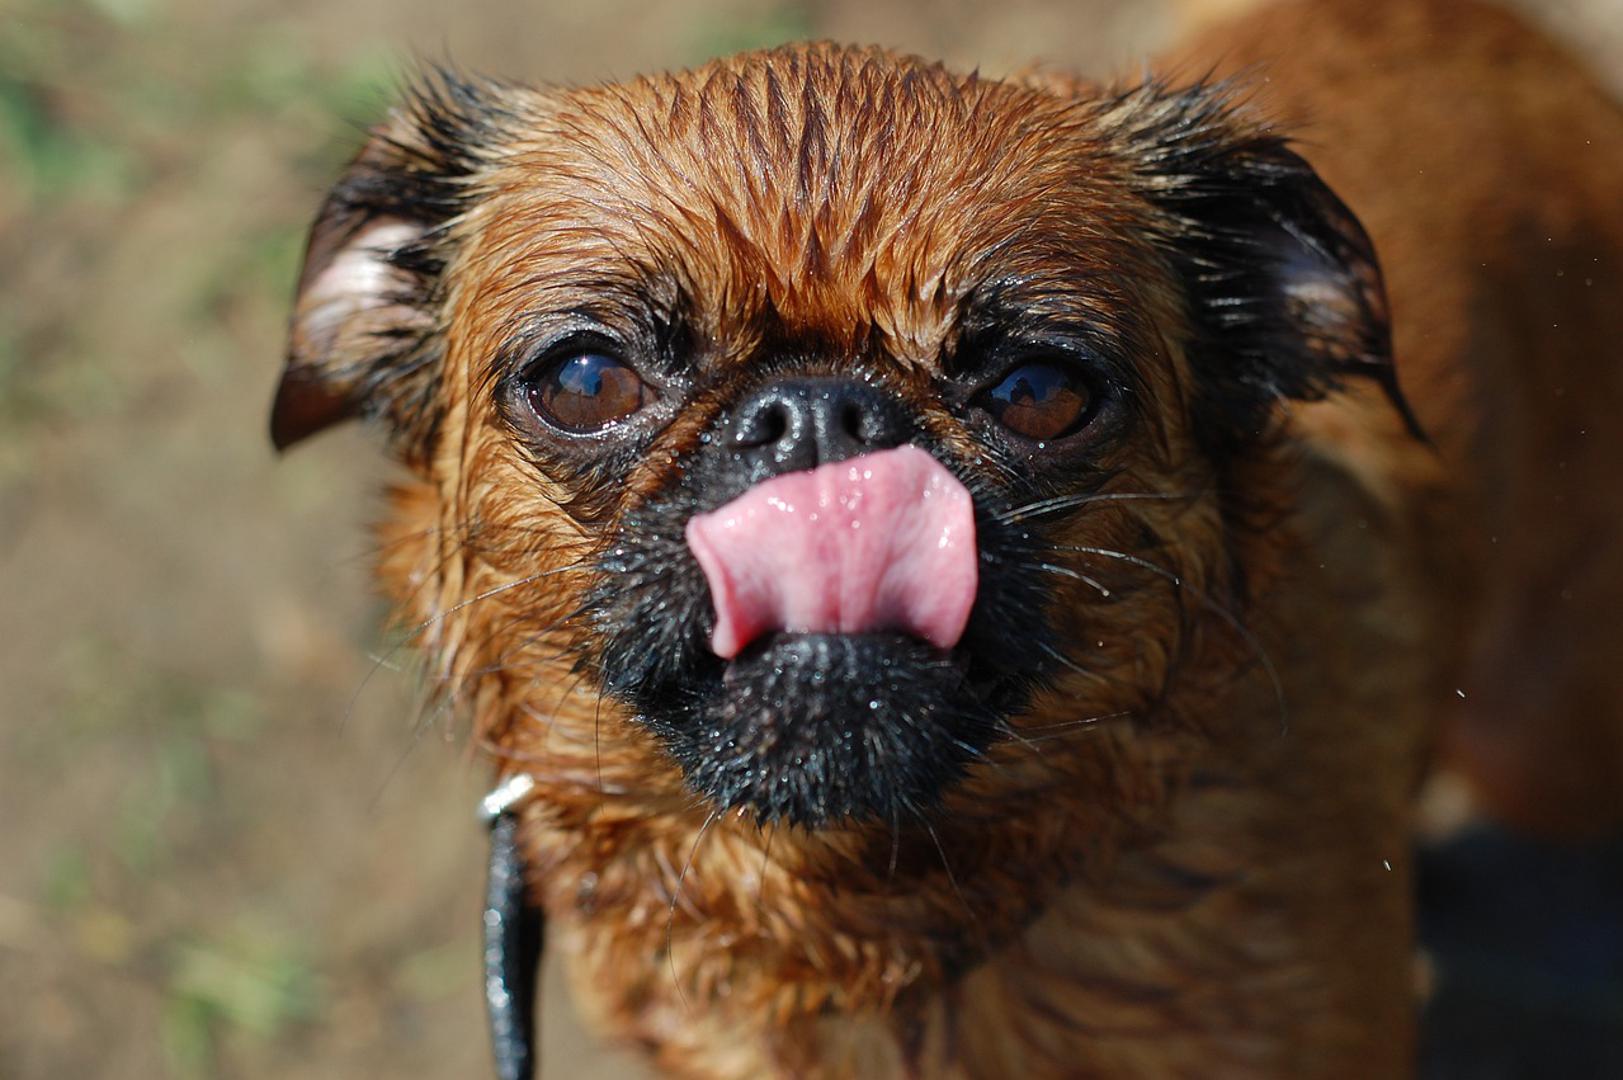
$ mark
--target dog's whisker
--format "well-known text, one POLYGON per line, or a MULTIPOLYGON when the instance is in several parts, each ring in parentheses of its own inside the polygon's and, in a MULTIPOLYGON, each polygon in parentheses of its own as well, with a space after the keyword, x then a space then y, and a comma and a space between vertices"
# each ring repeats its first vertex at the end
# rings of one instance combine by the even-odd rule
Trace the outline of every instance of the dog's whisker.
POLYGON ((1028 750, 1035 750, 1035 744, 1029 737, 1006 718, 999 716, 994 719, 993 728, 997 735, 1019 744, 1028 750))
POLYGON ((969 902, 952 867, 945 848, 934 826, 922 812, 910 806, 912 812, 929 837, 937 853, 950 889, 968 920, 968 924, 986 956, 990 957, 992 949, 979 913, 969 902))
POLYGON ((340 720, 340 732, 344 729, 355 710, 361 697, 375 674, 417 638, 439 623, 484 601, 556 575, 585 568, 589 563, 574 563, 538 572, 487 590, 475 596, 459 602, 404 631, 403 636, 381 655, 373 657, 373 664, 362 678, 340 720))
POLYGON ((1028 568, 1069 578, 1082 582, 1092 588, 1103 598, 1108 598, 1112 595, 1110 589, 1095 578, 1072 568, 1050 563, 1022 563, 1028 568))
POLYGON ((376 811, 386 793, 412 754, 420 744, 424 735, 437 723, 439 710, 437 710, 433 722, 424 722, 420 720, 412 725, 412 730, 406 745, 396 757, 368 803, 368 812, 376 811))
POLYGON ((1028 736, 1039 736, 1081 727, 1091 727, 1107 721, 1132 718, 1135 714, 1129 710, 1118 711, 1072 719, 1056 723, 1023 728, 1022 733, 1028 736))
POLYGON ((763 846, 762 862, 758 874, 758 885, 755 900, 755 907, 758 913, 763 910, 768 881, 771 854, 773 843, 776 838, 780 827, 778 822, 774 821, 763 846))
POLYGON ((901 834, 899 814, 899 807, 893 803, 889 819, 891 838, 889 857, 885 881, 885 889, 888 894, 893 887, 895 874, 899 860, 901 840, 901 834))
POLYGON ((674 952, 674 921, 678 902, 683 896, 685 880, 700 846, 712 825, 721 815, 721 809, 711 809, 696 835, 680 873, 676 877, 675 885, 670 898, 664 935, 665 949, 673 986, 684 1009, 688 1009, 689 1005, 679 977, 674 952))
MULTIPOLYGON (((589 605, 583 605, 545 624, 506 648, 486 665, 468 670, 459 677, 463 681, 502 671, 516 657, 547 637, 564 629, 577 620, 590 613, 589 605)), ((483 642, 484 647, 492 644, 507 631, 528 621, 532 617, 527 613, 519 613, 496 628, 483 642)), ((551 653, 545 653, 533 658, 537 663, 544 664, 550 661, 560 659, 581 647, 577 642, 571 642, 551 653)))
POLYGON ((387 653, 367 652, 366 659, 375 666, 395 674, 402 674, 407 671, 407 667, 394 661, 387 653))
MULTIPOLYGON (((420 742, 423 735, 438 725, 457 705, 461 687, 474 678, 503 671, 505 655, 492 664, 460 674, 425 675, 436 687, 424 704, 422 713, 414 723, 410 740, 397 762, 391 767, 372 802, 380 800, 410 754, 420 742)), ((579 688, 586 675, 582 672, 564 693, 564 698, 573 695, 579 688)), ((500 629, 486 636, 485 645, 493 641, 502 634, 500 629)), ((554 629, 574 616, 570 614, 552 624, 554 629)), ((550 722, 546 729, 549 735, 552 726, 550 722)), ((485 745, 484 740, 479 738, 480 745, 485 745)))
MULTIPOLYGON (((403 650, 422 629, 411 633, 401 633, 400 637, 383 652, 367 654, 373 665, 362 677, 340 717, 338 726, 340 734, 344 732, 364 692, 380 668, 392 671, 404 670, 392 663, 394 656, 403 650)), ((424 575, 405 596, 409 603, 415 603, 429 586, 438 582, 445 566, 456 553, 455 549, 438 559, 433 573, 424 575)), ((425 531, 425 536, 438 534, 442 531, 436 528, 425 531)))
POLYGON ((1102 677, 1099 673, 1090 671, 1080 666, 1049 643, 1044 641, 1038 641, 1034 643, 1042 653, 1063 667, 1075 674, 1093 681, 1099 681, 1102 677))
POLYGON ((990 515, 990 519, 1002 525, 1016 524, 1028 520, 1098 503, 1137 501, 1176 501, 1197 498, 1197 494, 1185 493, 1125 492, 1121 493, 1082 493, 1063 495, 1041 499, 990 515))
POLYGON ((601 712, 605 693, 601 686, 597 690, 596 699, 593 710, 593 737, 594 759, 600 787, 603 781, 602 762, 601 729, 601 712))
POLYGON ((1109 558, 1128 563, 1153 573, 1177 586, 1182 587, 1184 583, 1182 576, 1168 569, 1134 554, 1096 546, 1056 544, 1054 550, 1109 558))
POLYGON ((463 551, 484 554, 524 554, 553 548, 556 543, 556 530, 544 526, 510 523, 494 524, 486 520, 458 521, 450 527, 437 524, 392 536, 338 561, 341 566, 366 561, 375 562, 383 556, 400 548, 419 544, 432 537, 442 538, 448 535, 455 538, 455 543, 442 557, 439 566, 463 551), (488 534, 500 535, 509 533, 530 536, 547 543, 501 547, 476 543, 474 538, 488 534))
POLYGON ((394 538, 375 547, 375 559, 400 544, 436 537, 439 541, 440 556, 435 562, 430 573, 424 573, 414 587, 402 597, 404 609, 412 606, 429 586, 441 582, 446 567, 455 559, 466 554, 501 554, 524 555, 534 554, 557 547, 555 532, 540 527, 517 524, 493 524, 485 519, 460 519, 449 529, 442 526, 432 526, 413 534, 394 538), (477 542, 478 538, 494 535, 499 536, 509 533, 534 536, 539 543, 501 547, 477 542))
POLYGON ((336 559, 336 565, 350 567, 363 563, 375 563, 384 555, 399 548, 420 543, 429 538, 439 535, 443 530, 443 526, 433 525, 391 537, 387 540, 369 545, 353 553, 336 559))
POLYGON ((1247 627, 1233 611, 1209 597, 1204 591, 1188 583, 1181 575, 1135 555, 1111 549, 1082 545, 1061 545, 1058 550, 1113 559, 1131 564, 1157 575, 1188 594, 1203 608, 1223 621, 1247 646, 1264 670, 1272 688, 1280 718, 1280 735, 1289 733, 1289 713, 1283 682, 1271 657, 1259 638, 1247 627))
POLYGON ((1112 722, 1129 720, 1133 719, 1134 713, 1122 712, 1094 717, 1084 718, 1072 724, 1064 724, 1052 725, 1040 732, 1032 734, 1026 741, 1034 748, 1042 744, 1068 739, 1081 734, 1093 734, 1107 729, 1112 722))
MULTIPOLYGON (((554 754, 543 754, 498 743, 485 734, 476 732, 473 736, 474 744, 481 752, 489 754, 493 760, 535 770, 538 775, 544 776, 548 791, 558 794, 567 793, 596 800, 606 796, 640 799, 651 804, 666 800, 669 794, 650 789, 607 783, 600 789, 594 778, 576 778, 567 771, 561 771, 554 754)), ((671 806, 685 812, 695 809, 689 800, 671 806)))

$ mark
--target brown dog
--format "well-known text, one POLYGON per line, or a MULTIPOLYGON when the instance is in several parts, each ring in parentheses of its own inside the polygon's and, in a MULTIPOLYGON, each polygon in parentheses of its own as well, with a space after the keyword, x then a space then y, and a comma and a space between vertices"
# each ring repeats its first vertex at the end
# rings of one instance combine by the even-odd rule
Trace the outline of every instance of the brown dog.
POLYGON ((604 1029, 683 1075, 1397 1076, 1413 1067, 1409 805, 1442 718, 1466 717, 1453 739, 1503 808, 1537 824, 1602 826, 1618 819, 1623 570, 1610 545, 1621 519, 1623 115, 1559 53, 1505 16, 1458 2, 1292 4, 1244 22, 1206 47, 1233 65, 1267 62, 1265 81, 1109 89, 1052 77, 990 81, 885 52, 810 45, 742 55, 691 72, 581 90, 537 89, 444 77, 393 114, 333 191, 313 231, 273 426, 280 446, 355 413, 379 419, 413 472, 385 529, 384 579, 500 770, 536 783, 518 812, 530 886, 564 941, 580 1002, 604 1029), (1269 118, 1309 118, 1311 168, 1269 118))

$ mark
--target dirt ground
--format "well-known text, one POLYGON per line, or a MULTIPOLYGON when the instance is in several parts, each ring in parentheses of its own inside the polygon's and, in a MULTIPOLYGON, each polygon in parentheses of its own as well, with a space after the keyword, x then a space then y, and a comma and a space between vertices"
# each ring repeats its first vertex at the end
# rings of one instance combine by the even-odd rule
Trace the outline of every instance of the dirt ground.
MULTIPOLYGON (((1099 74, 1128 71, 1177 32, 1194 0, 1004 0, 994 5, 916 0, 700 0, 653 9, 619 0, 586 5, 501 0, 460 9, 427 0, 0 0, 0 1078, 488 1076, 477 982, 477 909, 484 840, 471 812, 484 783, 452 720, 422 716, 410 659, 380 633, 366 530, 389 472, 367 432, 338 431, 278 460, 268 447, 266 420, 303 233, 322 193, 415 55, 518 77, 581 82, 688 63, 740 48, 811 35, 894 44, 995 73, 1038 59, 1099 74)), ((1623 2, 1567 0, 1536 5, 1542 18, 1623 85, 1623 2)), ((636 1074, 578 1030, 555 980, 548 987, 544 1065, 551 1076, 636 1074)))

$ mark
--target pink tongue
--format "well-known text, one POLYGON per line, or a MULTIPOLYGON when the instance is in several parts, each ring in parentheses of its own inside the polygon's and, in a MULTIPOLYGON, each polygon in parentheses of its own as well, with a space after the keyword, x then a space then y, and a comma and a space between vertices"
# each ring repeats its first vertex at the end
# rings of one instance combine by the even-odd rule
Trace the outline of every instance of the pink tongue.
POLYGON ((858 633, 892 629, 911 633, 949 650, 963 634, 977 590, 977 561, 972 500, 966 488, 927 452, 910 445, 765 480, 713 512, 694 516, 686 525, 686 539, 708 581, 716 616, 711 648, 722 658, 733 658, 759 635, 777 630, 808 633, 858 633))

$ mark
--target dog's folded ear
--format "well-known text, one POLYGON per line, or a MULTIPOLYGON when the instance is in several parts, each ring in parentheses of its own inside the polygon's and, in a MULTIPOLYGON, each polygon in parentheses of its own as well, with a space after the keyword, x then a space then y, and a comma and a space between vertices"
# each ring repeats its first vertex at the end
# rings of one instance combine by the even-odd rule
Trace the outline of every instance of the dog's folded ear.
POLYGON ((310 232, 291 325, 287 361, 272 409, 271 436, 278 450, 355 415, 385 420, 402 454, 411 461, 425 453, 437 426, 436 391, 440 373, 442 280, 446 264, 455 257, 452 225, 479 195, 478 179, 503 129, 511 124, 522 91, 483 80, 469 80, 442 70, 418 83, 380 125, 328 195, 310 232))
POLYGON ((1425 438, 1400 392, 1393 362, 1384 282, 1371 242, 1355 216, 1273 126, 1236 103, 1236 86, 1209 82, 1178 90, 1153 81, 1106 101, 1103 116, 1115 144, 1126 152, 1131 181, 1155 210, 1154 233, 1182 282, 1191 322, 1188 357, 1199 386, 1197 420, 1201 437, 1212 450, 1233 450, 1266 429, 1277 402, 1321 399, 1350 376, 1371 378, 1381 387, 1413 435, 1425 438))

